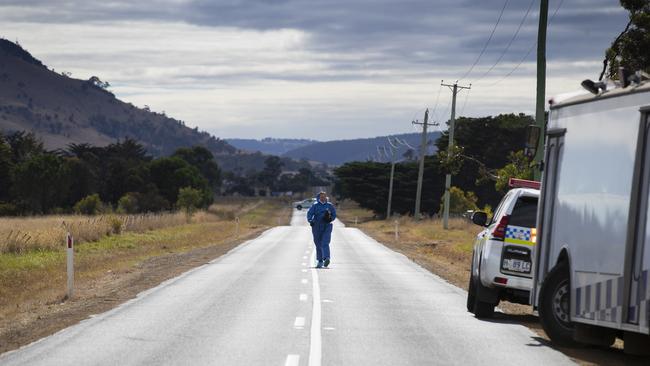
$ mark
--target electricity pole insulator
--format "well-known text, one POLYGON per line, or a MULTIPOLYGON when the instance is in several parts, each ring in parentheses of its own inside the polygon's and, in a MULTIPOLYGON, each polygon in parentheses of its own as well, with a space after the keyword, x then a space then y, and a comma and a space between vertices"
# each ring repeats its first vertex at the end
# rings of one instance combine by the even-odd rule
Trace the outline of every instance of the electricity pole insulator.
MULTIPOLYGON (((445 84, 443 83, 440 85, 449 87, 452 91, 452 102, 451 115, 449 128, 448 159, 453 159, 454 141, 455 119, 457 94, 460 90, 467 89, 471 89, 471 84, 468 86, 459 86, 457 82, 453 84, 445 84)), ((444 229, 448 229, 449 210, 450 204, 451 172, 446 173, 445 186, 444 202, 443 217, 443 225, 444 229)))

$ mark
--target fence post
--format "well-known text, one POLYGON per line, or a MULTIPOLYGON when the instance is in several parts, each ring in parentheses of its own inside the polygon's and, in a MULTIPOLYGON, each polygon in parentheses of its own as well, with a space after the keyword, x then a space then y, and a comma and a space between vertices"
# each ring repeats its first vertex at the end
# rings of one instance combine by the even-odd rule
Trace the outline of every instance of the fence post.
POLYGON ((74 281, 74 241, 73 237, 69 231, 66 238, 67 249, 67 298, 70 299, 72 298, 74 290, 73 291, 74 281))

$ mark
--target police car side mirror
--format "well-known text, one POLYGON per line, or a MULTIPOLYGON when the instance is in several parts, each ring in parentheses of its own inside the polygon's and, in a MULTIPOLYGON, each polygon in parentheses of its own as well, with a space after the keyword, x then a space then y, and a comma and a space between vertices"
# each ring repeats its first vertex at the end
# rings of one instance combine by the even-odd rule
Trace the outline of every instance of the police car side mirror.
POLYGON ((479 211, 472 213, 471 219, 472 223, 473 223, 479 226, 485 227, 488 219, 487 213, 479 211))
POLYGON ((530 125, 526 127, 526 139, 524 152, 527 157, 532 158, 536 155, 537 150, 539 146, 539 139, 541 131, 540 127, 536 125, 530 125))

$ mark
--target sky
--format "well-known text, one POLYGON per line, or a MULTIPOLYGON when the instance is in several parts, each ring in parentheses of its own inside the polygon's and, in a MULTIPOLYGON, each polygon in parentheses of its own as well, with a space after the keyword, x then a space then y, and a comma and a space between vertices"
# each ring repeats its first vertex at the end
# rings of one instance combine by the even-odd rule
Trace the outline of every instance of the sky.
MULTIPOLYGON (((223 138, 307 138, 319 140, 346 139, 418 131, 411 121, 423 119, 424 109, 430 108, 432 120, 441 124, 434 129, 444 129, 450 114, 451 90, 440 85, 442 80, 472 87, 457 94, 457 115, 474 117, 510 113, 533 113, 535 108, 535 63, 539 0, 174 0, 0 0, 0 37, 16 41, 51 68, 84 80, 94 75, 111 84, 110 90, 120 99, 161 112, 223 138)), ((547 97, 577 90, 582 79, 598 79, 605 50, 627 24, 627 14, 617 0, 550 0, 547 52, 547 97)))

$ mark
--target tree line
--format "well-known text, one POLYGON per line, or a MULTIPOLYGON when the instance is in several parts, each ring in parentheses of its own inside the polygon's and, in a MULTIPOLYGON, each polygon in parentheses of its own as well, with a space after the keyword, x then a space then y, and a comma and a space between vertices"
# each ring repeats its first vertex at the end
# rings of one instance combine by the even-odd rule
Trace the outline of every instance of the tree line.
MULTIPOLYGON (((531 179, 532 169, 528 160, 523 154, 526 126, 534 123, 534 119, 530 116, 522 114, 504 114, 493 117, 471 118, 460 118, 456 121, 455 136, 456 149, 450 156, 446 153, 449 139, 448 130, 435 142, 438 151, 433 155, 425 157, 422 198, 422 213, 433 215, 440 212, 445 186, 445 175, 449 172, 453 173, 450 210, 453 213, 461 213, 468 209, 488 208, 496 206, 507 188, 507 178, 514 177, 531 179)), ((354 200, 362 207, 372 210, 379 216, 386 215, 390 172, 390 163, 366 161, 347 163, 335 169, 335 194, 338 199, 348 198, 354 200)), ((413 214, 415 202, 418 168, 418 162, 407 160, 396 164, 395 169, 392 208, 393 212, 404 215, 413 214)))
POLYGON ((175 208, 179 200, 179 191, 184 188, 191 197, 197 197, 192 203, 198 206, 206 206, 212 203, 214 193, 221 183, 221 172, 211 152, 203 147, 178 148, 171 156, 154 159, 148 155, 145 148, 134 140, 128 139, 102 147, 92 146, 88 144, 71 144, 64 150, 49 151, 44 148, 43 143, 32 133, 17 132, 0 136, 0 215, 19 215, 73 212, 75 208, 83 213, 88 213, 101 202, 107 209, 119 209, 127 213, 162 211, 175 208))
POLYGON ((85 144, 69 144, 67 148, 53 151, 46 150, 42 142, 33 133, 15 132, 4 135, 0 134, 0 215, 31 215, 57 213, 79 213, 90 214, 103 210, 115 210, 125 213, 154 212, 181 208, 188 209, 209 206, 218 194, 253 196, 261 192, 271 194, 275 192, 305 192, 312 186, 329 184, 322 172, 302 167, 296 172, 283 172, 284 162, 280 157, 268 156, 264 161, 264 169, 257 171, 249 171, 244 174, 222 171, 210 150, 201 146, 177 148, 170 156, 157 158, 150 156, 143 145, 130 138, 102 147, 85 144))

